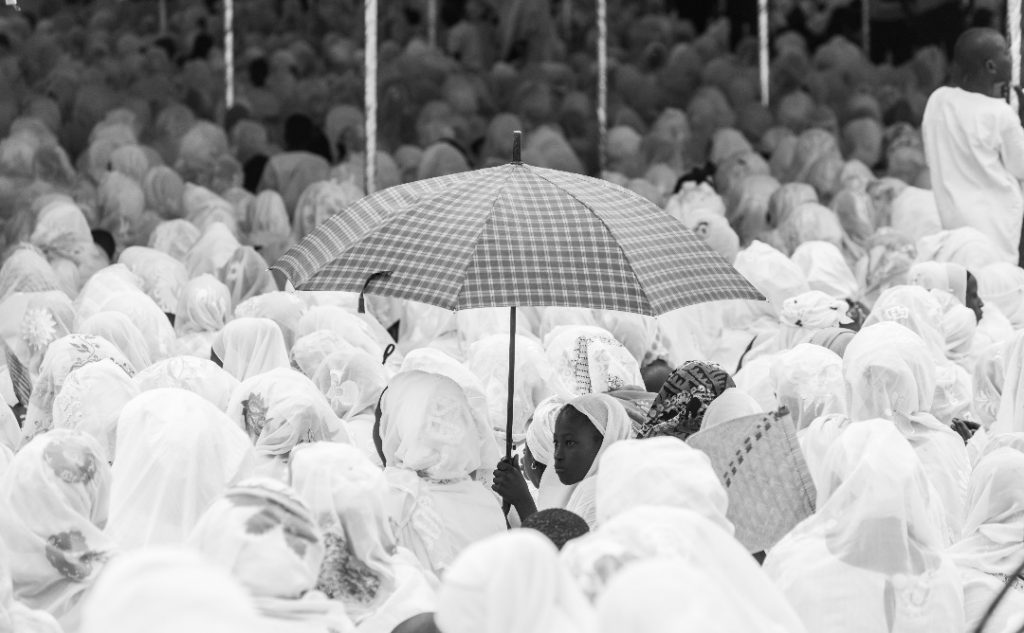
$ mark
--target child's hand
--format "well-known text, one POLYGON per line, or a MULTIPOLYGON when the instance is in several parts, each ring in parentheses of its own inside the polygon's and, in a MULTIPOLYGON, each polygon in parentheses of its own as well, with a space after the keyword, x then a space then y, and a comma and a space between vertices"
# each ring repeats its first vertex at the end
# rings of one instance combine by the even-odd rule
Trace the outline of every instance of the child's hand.
POLYGON ((537 510, 529 490, 528 485, 518 465, 518 458, 513 459, 503 458, 498 462, 497 467, 493 474, 493 482, 492 489, 502 497, 504 501, 515 507, 520 518, 524 518, 537 510))

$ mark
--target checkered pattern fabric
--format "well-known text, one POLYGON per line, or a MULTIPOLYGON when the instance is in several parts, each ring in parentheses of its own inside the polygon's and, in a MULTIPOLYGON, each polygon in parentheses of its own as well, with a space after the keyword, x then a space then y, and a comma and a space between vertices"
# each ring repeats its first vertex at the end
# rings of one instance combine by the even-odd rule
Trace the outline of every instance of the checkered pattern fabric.
POLYGON ((375 278, 365 292, 428 303, 452 310, 492 306, 576 306, 657 315, 694 303, 730 299, 764 299, 745 279, 682 224, 641 197, 610 182, 517 163, 392 187, 362 200, 326 221, 274 264, 297 289, 360 292, 373 274, 390 270, 391 276, 375 278))

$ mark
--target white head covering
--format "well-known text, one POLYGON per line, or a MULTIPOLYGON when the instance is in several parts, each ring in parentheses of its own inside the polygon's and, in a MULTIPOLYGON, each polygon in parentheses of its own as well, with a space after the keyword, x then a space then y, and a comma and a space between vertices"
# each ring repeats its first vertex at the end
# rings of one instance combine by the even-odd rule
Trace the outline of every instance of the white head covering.
POLYGON ((942 323, 942 330, 944 334, 946 359, 962 365, 969 365, 968 357, 973 348, 973 344, 978 327, 978 322, 973 311, 960 302, 950 292, 935 289, 930 292, 936 298, 943 310, 942 323))
MULTIPOLYGON (((677 559, 684 561, 688 568, 702 570, 724 591, 728 591, 732 603, 759 613, 760 626, 752 630, 802 633, 804 629, 797 615, 743 547, 719 525, 695 512, 681 508, 661 506, 640 506, 630 510, 602 525, 595 531, 569 542, 562 551, 562 560, 587 596, 604 604, 615 599, 612 594, 616 580, 635 566, 649 560, 677 559)), ((689 595, 679 595, 673 599, 682 604, 689 599, 689 595)), ((733 630, 710 628, 696 630, 733 630)))
POLYGON ((204 513, 189 537, 189 543, 212 561, 230 572, 247 589, 264 616, 281 626, 287 625, 309 631, 349 630, 353 628, 342 606, 313 590, 324 558, 325 547, 312 513, 294 491, 277 481, 266 479, 249 479, 230 489, 204 513))
POLYGON ((763 309, 774 313, 780 310, 785 300, 811 290, 808 281, 802 269, 781 252, 765 243, 756 240, 738 254, 734 265, 737 271, 747 279, 767 298, 770 305, 763 309))
POLYGON ((225 571, 200 557, 198 553, 185 548, 158 547, 125 554, 113 561, 86 601, 83 610, 81 633, 135 633, 144 630, 150 633, 269 633, 270 629, 261 622, 251 598, 241 586, 225 571))
POLYGON ((226 410, 230 396, 240 382, 210 360, 191 356, 177 356, 157 362, 135 376, 134 382, 142 392, 162 388, 178 388, 193 392, 209 401, 221 410, 226 410))
POLYGON ((286 368, 290 366, 287 349, 280 327, 272 320, 264 318, 246 318, 236 319, 228 323, 213 339, 212 350, 222 362, 224 370, 240 381, 276 368, 286 368))
POLYGON ((1005 346, 1004 376, 996 421, 991 427, 991 434, 997 434, 1024 431, 1024 370, 1024 335, 1019 333, 1012 341, 1005 346))
POLYGON ((992 574, 1011 574, 1024 557, 1024 546, 1019 535, 1024 532, 1024 489, 1020 484, 1024 475, 1024 454, 1019 450, 1004 446, 985 455, 978 463, 971 476, 966 503, 967 511, 962 540, 951 548, 950 553, 957 565, 992 574))
POLYGON ((693 567, 684 557, 640 561, 632 564, 612 578, 596 605, 600 633, 614 633, 627 630, 636 633, 670 633, 681 630, 720 631, 765 631, 774 630, 761 613, 751 606, 749 601, 708 570, 693 567))
POLYGON ((248 475, 253 463, 253 453, 248 438, 224 413, 198 395, 179 389, 158 389, 142 393, 123 408, 117 427, 118 459, 113 469, 109 534, 125 549, 183 542, 203 512, 229 485, 248 475))
POLYGON ((805 429, 818 417, 830 414, 845 414, 847 410, 845 384, 843 374, 843 359, 827 348, 811 344, 800 344, 776 357, 770 368, 770 377, 778 403, 787 408, 797 430, 805 429))
POLYGON ((100 337, 114 344, 125 356, 132 367, 140 372, 152 364, 152 358, 149 345, 145 337, 133 320, 127 315, 121 312, 109 311, 101 311, 86 319, 78 326, 77 331, 84 334, 100 337))
POLYGON ((932 191, 911 186, 907 186, 891 202, 891 227, 914 241, 942 232, 942 222, 938 210, 935 195, 932 191))
POLYGON ((145 293, 153 299, 163 313, 175 313, 178 298, 189 278, 188 272, 180 261, 169 255, 153 248, 141 247, 129 247, 122 252, 118 260, 142 280, 145 293))
POLYGON ((202 234, 199 228, 187 220, 181 218, 162 222, 154 229, 149 238, 148 246, 157 250, 166 253, 181 262, 185 261, 188 254, 192 248, 199 240, 202 234))
POLYGON ((673 437, 656 437, 642 440, 624 440, 611 445, 601 459, 601 468, 598 475, 596 499, 598 524, 603 525, 613 518, 639 506, 650 505, 679 507, 696 512, 732 535, 734 527, 727 518, 728 496, 706 455, 673 437))
POLYGON ((242 381, 232 393, 226 412, 229 418, 240 428, 244 430, 255 445, 257 456, 280 457, 286 461, 292 450, 300 443, 333 440, 347 441, 347 435, 326 399, 311 380, 296 370, 286 367, 255 375, 242 381))
POLYGON ((566 398, 594 393, 604 393, 629 386, 643 386, 643 382, 638 361, 626 348, 609 333, 597 334, 588 329, 570 327, 555 332, 545 346, 548 360, 554 370, 558 393, 566 398))
POLYGON ((783 350, 789 349, 795 345, 808 342, 816 331, 838 327, 851 322, 847 314, 849 307, 846 301, 834 298, 826 293, 812 290, 789 298, 783 302, 779 311, 779 319, 782 325, 779 332, 779 347, 783 350))
POLYGON ((917 261, 932 261, 957 263, 972 271, 1000 261, 1002 257, 999 249, 995 247, 990 239, 974 227, 961 227, 955 229, 942 231, 920 238, 917 242, 917 261))
POLYGON ((53 428, 65 428, 84 432, 96 440, 101 449, 101 456, 111 464, 115 460, 116 428, 121 411, 128 402, 140 393, 139 388, 125 371, 108 358, 80 367, 69 374, 53 403, 53 428))
POLYGON ((30 609, 19 601, 15 600, 11 577, 11 557, 5 545, 0 541, 0 631, 7 633, 19 632, 32 633, 64 633, 59 623, 46 611, 30 609))
POLYGON ((284 337, 285 346, 290 348, 297 337, 296 331, 300 320, 307 307, 301 298, 292 292, 275 291, 262 294, 248 299, 237 305, 234 312, 234 317, 268 318, 278 324, 284 337))
POLYGON ((39 373, 34 382, 25 420, 22 429, 22 436, 26 440, 53 427, 52 420, 53 400, 60 391, 68 375, 76 369, 90 363, 106 358, 110 359, 130 375, 134 375, 135 370, 124 356, 115 346, 104 339, 94 336, 79 334, 72 334, 56 340, 50 344, 43 359, 39 373))
POLYGON ((241 245, 230 228, 221 222, 214 222, 207 227, 200 238, 195 243, 188 252, 184 260, 190 279, 205 273, 216 275, 228 262, 241 245))
POLYGON ((327 399, 335 413, 341 419, 346 420, 363 413, 371 413, 387 384, 388 376, 383 366, 379 361, 361 350, 352 349, 344 351, 334 352, 323 359, 312 378, 318 389, 327 399))
POLYGON ((849 299, 859 296, 859 284, 838 247, 830 242, 810 241, 803 243, 794 250, 791 260, 805 273, 810 290, 821 291, 836 299, 849 299))
POLYGON ((903 285, 890 288, 880 295, 864 325, 866 327, 883 322, 893 322, 908 328, 924 341, 928 347, 930 354, 936 363, 945 361, 945 338, 942 328, 942 308, 937 299, 922 287, 903 285))
POLYGON ((798 437, 802 453, 806 460, 809 472, 816 488, 826 484, 824 480, 825 474, 823 464, 828 450, 845 429, 852 423, 847 415, 831 414, 816 418, 811 424, 801 431, 798 437))
POLYGON ((410 617, 434 610, 436 598, 422 570, 408 565, 412 555, 398 547, 385 505, 389 485, 383 473, 355 448, 347 445, 320 442, 301 446, 295 450, 291 464, 292 484, 311 510, 324 537, 326 552, 325 564, 320 568, 316 588, 343 604, 351 617, 359 624, 360 630, 389 632, 410 617))
POLYGON ((974 273, 977 278, 979 294, 986 304, 993 304, 1005 315, 1015 329, 1024 329, 1024 269, 1009 263, 995 263, 980 269, 974 269, 974 273))
POLYGON ((871 420, 852 424, 835 440, 825 459, 817 491, 817 511, 791 531, 769 553, 763 567, 811 631, 916 630, 959 632, 963 630, 962 586, 950 561, 943 553, 942 506, 911 446, 887 420, 871 420))
POLYGON ((516 530, 488 538, 467 548, 452 565, 444 576, 435 619, 439 628, 446 633, 512 633, 526 631, 537 633, 583 633, 594 630, 595 620, 590 606, 559 561, 558 552, 549 540, 533 530, 516 530))
POLYGON ((35 438, 20 450, 0 479, 0 534, 11 555, 10 572, 15 598, 30 608, 46 610, 70 627, 77 624, 77 604, 82 594, 95 580, 113 550, 110 540, 102 530, 106 524, 111 481, 110 470, 97 443, 85 433, 67 430, 54 430, 35 438))
POLYGON ((701 430, 708 429, 723 423, 764 412, 762 406, 750 395, 741 389, 735 388, 728 388, 713 401, 708 406, 704 413, 701 423, 701 430))
POLYGON ((1001 406, 1001 400, 1005 379, 1006 359, 1010 346, 1014 346, 1022 335, 1018 335, 1009 345, 1002 343, 991 345, 981 351, 975 365, 973 375, 973 392, 972 411, 975 420, 986 430, 994 424, 1001 406))
POLYGON ((195 333, 213 333, 219 331, 232 317, 232 304, 230 294, 226 286, 211 274, 204 274, 190 280, 183 288, 177 302, 174 327, 175 331, 179 337, 195 333))
POLYGON ((959 264, 928 261, 915 264, 908 273, 907 282, 912 285, 920 286, 928 290, 940 290, 948 292, 958 299, 961 305, 966 304, 967 278, 968 270, 959 264))
MULTIPOLYGON (((470 371, 478 377, 483 384, 487 398, 489 423, 497 435, 503 439, 507 426, 508 372, 508 354, 509 338, 507 334, 497 334, 486 337, 471 345, 466 363, 470 371)), ((516 336, 516 361, 513 403, 513 439, 517 444, 523 440, 527 421, 534 411, 538 403, 552 394, 551 383, 551 372, 544 351, 538 342, 524 336, 516 336)))
POLYGON ((376 338, 368 323, 357 315, 337 306, 315 306, 308 309, 297 323, 296 335, 300 337, 317 331, 328 330, 337 333, 345 342, 378 358, 382 358, 385 345, 376 338))
MULTIPOLYGON (((99 307, 99 311, 110 311, 119 312, 129 317, 142 334, 148 348, 150 359, 154 361, 166 358, 174 353, 176 338, 173 327, 163 310, 148 296, 140 292, 118 293, 105 300, 99 307)), ((135 368, 139 370, 144 368, 135 368)))

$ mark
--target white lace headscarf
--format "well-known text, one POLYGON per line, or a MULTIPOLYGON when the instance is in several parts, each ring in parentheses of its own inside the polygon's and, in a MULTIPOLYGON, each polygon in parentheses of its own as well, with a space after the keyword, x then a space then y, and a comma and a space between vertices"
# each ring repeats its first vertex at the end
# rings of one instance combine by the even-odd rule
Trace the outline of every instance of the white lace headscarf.
POLYGON ((209 359, 192 356, 177 356, 157 362, 135 376, 134 381, 141 391, 146 391, 163 388, 178 388, 193 392, 207 400, 221 410, 226 410, 230 396, 240 382, 209 359))
POLYGON ((141 392, 126 371, 109 359, 103 359, 79 368, 69 374, 53 403, 53 427, 81 431, 91 436, 100 446, 104 460, 110 463, 114 461, 116 453, 116 429, 119 416, 125 405, 141 392))
POLYGON ((769 373, 779 405, 786 407, 798 431, 807 427, 820 416, 831 414, 843 414, 847 412, 845 384, 843 374, 843 359, 827 348, 807 343, 798 345, 792 349, 779 355, 772 364, 769 373))
POLYGON ((212 351, 222 361, 224 370, 240 381, 276 368, 286 368, 290 366, 286 345, 280 328, 274 321, 264 318, 237 318, 223 327, 212 340, 212 351))

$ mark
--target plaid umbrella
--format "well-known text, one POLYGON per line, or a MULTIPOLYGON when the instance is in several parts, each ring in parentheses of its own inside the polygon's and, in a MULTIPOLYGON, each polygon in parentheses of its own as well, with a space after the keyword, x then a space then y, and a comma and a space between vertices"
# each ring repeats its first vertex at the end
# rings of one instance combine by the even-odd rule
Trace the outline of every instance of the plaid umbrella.
MULTIPOLYGON (((635 193, 603 180, 524 164, 518 158, 519 136, 517 132, 511 164, 420 181, 387 189, 365 198, 325 221, 271 267, 290 281, 296 289, 365 292, 426 303, 453 310, 497 306, 571 306, 657 315, 691 304, 728 299, 764 300, 762 295, 728 263, 678 221, 635 193)), ((514 344, 510 352, 510 375, 514 367, 514 344)))

